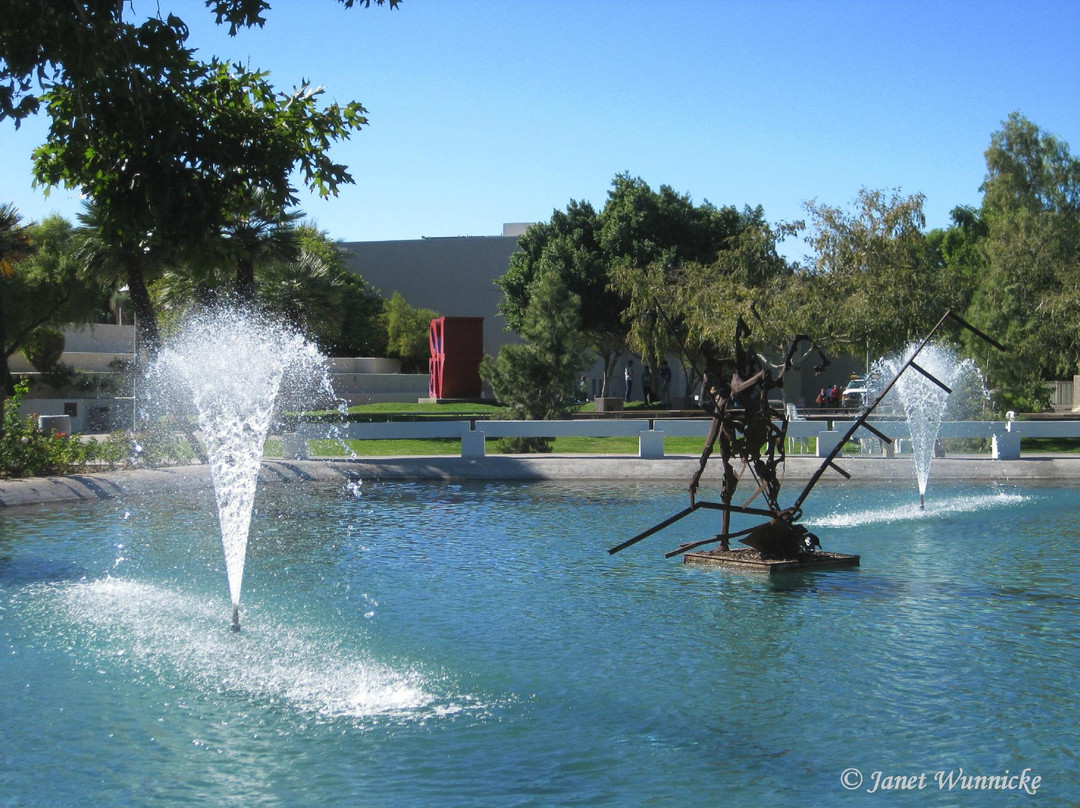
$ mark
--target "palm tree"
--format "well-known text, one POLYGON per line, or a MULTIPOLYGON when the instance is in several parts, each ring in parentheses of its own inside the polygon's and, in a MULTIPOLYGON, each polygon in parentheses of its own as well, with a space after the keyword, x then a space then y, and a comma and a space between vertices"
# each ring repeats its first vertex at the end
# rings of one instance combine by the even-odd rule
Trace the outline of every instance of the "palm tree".
POLYGON ((234 290, 239 303, 252 306, 256 303, 255 284, 256 265, 263 261, 295 258, 299 252, 295 237, 295 225, 303 216, 301 211, 288 212, 274 208, 265 194, 256 190, 247 204, 239 208, 230 216, 222 234, 223 249, 235 264, 235 281, 234 290))
POLYGON ((108 240, 103 236, 106 218, 98 206, 88 203, 78 217, 81 228, 78 256, 86 273, 115 277, 119 285, 126 284, 134 313, 140 343, 150 356, 155 356, 160 347, 160 333, 156 314, 147 283, 147 277, 160 269, 160 257, 133 239, 120 241, 108 240))
POLYGON ((293 327, 310 336, 329 333, 335 329, 340 330, 337 316, 340 309, 343 282, 339 274, 321 257, 306 250, 301 250, 294 260, 270 260, 259 268, 260 290, 257 298, 264 309, 278 314, 293 327))
POLYGON ((15 274, 11 262, 20 260, 32 253, 33 249, 27 227, 21 224, 21 217, 14 205, 10 203, 0 206, 0 270, 5 278, 10 278, 15 274))
MULTIPOLYGON (((7 284, 15 275, 13 264, 32 254, 33 247, 27 227, 22 224, 21 216, 11 203, 0 206, 0 274, 2 278, 0 282, 0 350, 7 345, 7 322, 4 310, 3 293, 7 284)), ((3 431, 3 414, 4 398, 12 392, 12 383, 11 376, 6 359, 0 363, 0 435, 3 431)))

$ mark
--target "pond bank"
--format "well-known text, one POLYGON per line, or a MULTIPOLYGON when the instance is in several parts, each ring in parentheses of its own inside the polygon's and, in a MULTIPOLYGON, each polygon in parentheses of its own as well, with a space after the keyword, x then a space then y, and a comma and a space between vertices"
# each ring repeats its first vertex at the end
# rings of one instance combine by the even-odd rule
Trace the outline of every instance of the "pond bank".
MULTIPOLYGON (((301 461, 264 460, 259 485, 310 481, 504 479, 533 480, 637 480, 688 481, 698 465, 697 457, 673 456, 651 460, 628 455, 501 455, 479 458, 441 457, 385 457, 366 459, 316 459, 301 461)), ((211 485, 209 466, 193 465, 161 469, 112 471, 58 477, 0 480, 0 508, 146 496, 211 485)), ((938 458, 932 463, 931 480, 1009 482, 1080 480, 1080 455, 1029 455, 1019 460, 1001 461, 979 456, 938 458)), ((849 457, 838 461, 855 482, 914 479, 912 458, 849 457)), ((817 457, 789 455, 783 479, 788 483, 808 480, 821 464, 817 457)), ((721 465, 714 460, 707 468, 702 482, 719 485, 721 465)), ((839 480, 841 476, 829 470, 823 480, 839 480)))

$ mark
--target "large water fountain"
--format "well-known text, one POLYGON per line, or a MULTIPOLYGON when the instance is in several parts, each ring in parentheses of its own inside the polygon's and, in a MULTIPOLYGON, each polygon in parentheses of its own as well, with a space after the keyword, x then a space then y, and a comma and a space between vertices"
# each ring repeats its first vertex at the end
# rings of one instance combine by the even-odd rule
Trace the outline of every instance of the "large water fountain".
POLYGON ((213 478, 232 609, 232 629, 239 632, 239 603, 257 478, 265 443, 276 408, 299 407, 305 399, 332 398, 325 359, 315 345, 298 333, 257 313, 242 309, 223 307, 207 310, 190 319, 158 357, 150 374, 158 392, 168 391, 163 400, 173 404, 193 406, 213 478))
POLYGON ((948 418, 954 420, 969 418, 987 402, 988 396, 982 373, 971 359, 961 359, 953 348, 942 342, 926 344, 919 353, 917 366, 909 364, 913 354, 920 348, 921 342, 912 342, 898 355, 880 358, 870 370, 868 388, 872 398, 876 398, 881 389, 874 389, 875 383, 883 384, 901 372, 895 384, 882 403, 878 413, 895 412, 904 414, 909 427, 921 507, 925 507, 925 499, 935 447, 942 422, 948 418))

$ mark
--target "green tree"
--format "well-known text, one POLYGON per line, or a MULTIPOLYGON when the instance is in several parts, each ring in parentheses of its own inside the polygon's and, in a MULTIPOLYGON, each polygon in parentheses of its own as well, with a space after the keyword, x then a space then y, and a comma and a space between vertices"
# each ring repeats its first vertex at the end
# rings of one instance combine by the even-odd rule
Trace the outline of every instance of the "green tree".
POLYGON ((224 251, 233 259, 235 267, 234 293, 240 302, 253 303, 256 299, 256 267, 262 262, 280 262, 299 257, 300 252, 296 240, 297 231, 294 225, 304 217, 301 211, 285 211, 259 190, 248 199, 245 207, 228 213, 222 229, 224 251))
MULTIPOLYGON (((8 340, 9 324, 7 314, 8 309, 7 300, 12 296, 8 287, 16 278, 15 264, 33 253, 33 243, 28 230, 14 205, 6 204, 0 207, 0 348, 6 347, 8 340)), ((5 351, 0 359, 0 430, 2 430, 3 400, 13 389, 12 381, 7 359, 10 354, 5 351)))
MULTIPOLYGON (((361 276, 346 270, 340 276, 340 296, 336 308, 337 320, 334 332, 328 332, 324 342, 319 343, 327 353, 333 356, 388 356, 388 335, 382 320, 385 304, 384 300, 361 276)), ((427 368, 422 365, 421 372, 426 372, 427 368)))
MULTIPOLYGON (((655 191, 642 180, 625 174, 616 176, 602 215, 602 245, 612 257, 614 287, 630 299, 624 314, 628 327, 626 345, 641 354, 644 361, 655 367, 666 354, 682 353, 691 361, 685 370, 690 374, 696 348, 690 335, 692 326, 685 321, 686 307, 706 293, 706 286, 727 273, 707 271, 739 243, 744 230, 764 224, 761 208, 738 211, 734 206, 716 207, 706 200, 697 206, 687 194, 679 194, 666 184, 655 191)), ((722 319, 733 307, 714 298, 719 307, 711 312, 712 321, 722 319)), ((728 287, 726 282, 713 291, 728 287)))
POLYGON ((1009 354, 989 356, 988 375, 1003 407, 1037 409, 1047 401, 1043 379, 1074 373, 1080 360, 1080 160, 1072 156, 1066 144, 1014 111, 993 135, 986 153, 987 174, 982 186, 983 201, 979 217, 986 230, 979 242, 985 266, 968 312, 970 320, 1008 345, 1009 354))
MULTIPOLYGON (((333 356, 384 355, 387 335, 381 318, 385 301, 360 277, 348 270, 342 249, 313 224, 296 224, 299 214, 269 225, 264 232, 246 231, 253 243, 246 249, 252 260, 253 282, 258 307, 279 316, 320 346, 321 350, 333 356)), ((235 299, 235 269, 233 249, 216 249, 189 255, 175 268, 167 269, 152 285, 152 297, 165 329, 177 325, 191 309, 211 305, 225 298, 235 299)))
MULTIPOLYGON (((215 60, 201 63, 187 43, 189 29, 177 15, 160 13, 137 24, 123 19, 128 4, 102 0, 58 4, 13 0, 0 18, 0 116, 18 122, 44 104, 52 123, 46 142, 35 153, 35 178, 41 185, 78 188, 96 204, 98 237, 122 264, 145 345, 154 351, 158 343, 157 323, 144 274, 146 255, 191 248, 205 238, 215 238, 229 225, 232 212, 251 210, 256 199, 269 211, 281 211, 295 204, 294 170, 308 187, 327 196, 352 179, 345 167, 331 160, 326 147, 367 123, 360 103, 320 105, 322 90, 305 83, 287 94, 275 91, 266 73, 215 60)), ((219 0, 210 4, 220 23, 228 23, 231 31, 264 23, 265 0, 219 0)), ((248 274, 241 277, 241 293, 250 294, 248 274)), ((394 8, 400 0, 385 0, 394 8)))
POLYGON ((718 208, 706 201, 697 206, 688 194, 679 193, 664 184, 656 192, 643 180, 624 173, 616 176, 601 215, 601 245, 608 255, 618 258, 621 264, 642 267, 668 257, 673 263, 690 262, 705 264, 712 263, 731 237, 738 233, 743 224, 741 213, 733 206, 718 208))
POLYGON ((851 211, 812 202, 806 205, 811 220, 807 241, 815 252, 808 271, 813 281, 804 287, 812 293, 813 322, 803 326, 826 344, 858 355, 867 350, 877 353, 895 349, 926 331, 940 316, 946 303, 942 279, 924 236, 923 195, 862 189, 851 211))
POLYGON ((543 277, 556 274, 581 303, 581 327, 587 346, 604 360, 604 395, 621 353, 629 346, 643 353, 653 365, 665 354, 679 351, 678 323, 663 317, 657 303, 667 298, 676 277, 689 282, 688 267, 713 263, 742 230, 760 217, 760 210, 742 214, 733 207, 716 208, 707 201, 700 205, 666 185, 655 191, 643 180, 623 173, 615 177, 603 210, 598 214, 590 204, 572 201, 564 211, 555 211, 550 221, 532 226, 519 241, 520 251, 512 256, 510 269, 498 282, 506 295, 500 308, 511 328, 518 330, 543 277))
POLYGON ((554 211, 549 222, 532 225, 518 241, 519 250, 512 255, 508 272, 496 281, 505 294, 499 307, 510 329, 520 331, 534 293, 545 276, 555 274, 581 302, 581 329, 588 346, 603 360, 605 369, 602 395, 606 395, 607 380, 613 374, 619 354, 624 350, 627 330, 623 315, 628 300, 611 287, 611 257, 602 249, 599 239, 600 222, 594 208, 588 203, 571 200, 565 211, 554 211))
POLYGON ((89 278, 81 271, 78 234, 68 221, 58 216, 50 216, 41 222, 28 227, 28 234, 35 250, 15 263, 13 276, 0 281, 2 287, 3 357, 0 361, 0 382, 10 394, 12 381, 7 361, 10 356, 23 349, 34 332, 44 325, 58 326, 91 320, 108 294, 100 278, 89 278))
POLYGON ((10 204, 0 205, 0 275, 8 279, 14 275, 13 263, 26 257, 33 253, 33 246, 27 226, 22 223, 22 219, 14 205, 10 204))
MULTIPOLYGON (((311 224, 304 224, 297 227, 296 240, 303 254, 319 261, 326 269, 326 279, 309 287, 314 294, 306 294, 307 288, 302 284, 297 286, 297 293, 304 299, 305 317, 311 338, 330 356, 387 356, 387 335, 383 316, 386 300, 360 276, 348 269, 347 252, 324 231, 311 224)), ((268 276, 260 279, 261 299, 268 302, 276 285, 268 276)), ((424 330, 426 340, 427 327, 425 323, 424 330)))
POLYGON ((951 211, 952 224, 946 229, 935 229, 926 234, 926 239, 931 261, 938 267, 943 285, 944 294, 950 307, 962 314, 969 309, 975 291, 985 270, 985 258, 982 242, 988 231, 978 209, 967 206, 959 206, 951 211))
MULTIPOLYGON (((511 418, 538 420, 564 418, 571 410, 575 401, 576 383, 587 362, 580 321, 580 300, 566 286, 558 275, 551 273, 541 276, 518 331, 525 343, 503 345, 496 357, 485 356, 480 365, 480 375, 490 386, 497 400, 506 407, 506 415, 511 418)), ((520 451, 550 451, 551 439, 530 439, 511 443, 508 448, 520 451)))
POLYGON ((411 306, 399 292, 395 292, 385 303, 383 319, 387 336, 387 355, 401 359, 402 371, 408 373, 419 373, 428 371, 427 365, 430 354, 429 342, 430 322, 440 315, 435 311, 411 306))
POLYGON ((60 362, 65 346, 65 337, 61 330, 51 326, 41 326, 28 333, 22 349, 23 354, 33 367, 40 372, 49 372, 55 370, 60 362))

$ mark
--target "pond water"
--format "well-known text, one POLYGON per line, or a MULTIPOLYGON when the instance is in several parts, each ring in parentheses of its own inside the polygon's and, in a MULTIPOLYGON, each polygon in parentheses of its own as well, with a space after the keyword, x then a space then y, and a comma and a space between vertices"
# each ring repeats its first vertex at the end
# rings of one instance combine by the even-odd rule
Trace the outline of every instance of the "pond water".
POLYGON ((862 555, 859 569, 774 577, 687 566, 663 552, 718 530, 718 516, 702 512, 613 557, 606 549, 686 506, 686 493, 677 485, 522 483, 367 483, 357 487, 260 488, 248 551, 241 634, 231 633, 224 563, 211 494, 6 512, 0 520, 0 806, 121 805, 367 806, 714 805, 1015 805, 1037 798, 1062 806, 1080 792, 1077 672, 1080 667, 1079 487, 938 485, 921 513, 908 485, 819 485, 806 508, 825 549, 862 555))

